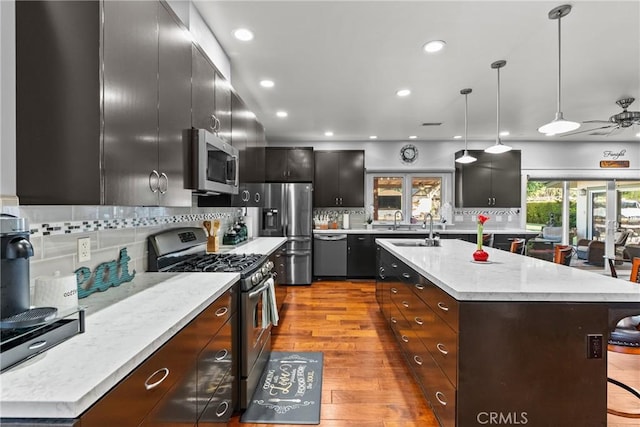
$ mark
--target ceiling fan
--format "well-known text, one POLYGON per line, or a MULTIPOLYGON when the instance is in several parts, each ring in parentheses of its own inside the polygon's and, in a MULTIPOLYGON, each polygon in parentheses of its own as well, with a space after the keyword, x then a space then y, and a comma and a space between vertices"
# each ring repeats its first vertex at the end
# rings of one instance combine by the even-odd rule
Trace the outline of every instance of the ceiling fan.
POLYGON ((565 134, 561 136, 573 135, 587 132, 591 132, 590 135, 610 136, 615 131, 635 125, 640 125, 640 111, 627 111, 627 109, 636 99, 632 97, 627 98, 623 98, 616 101, 616 104, 624 110, 617 114, 613 115, 607 120, 593 120, 583 121, 583 123, 600 123, 608 125, 595 128, 565 134))

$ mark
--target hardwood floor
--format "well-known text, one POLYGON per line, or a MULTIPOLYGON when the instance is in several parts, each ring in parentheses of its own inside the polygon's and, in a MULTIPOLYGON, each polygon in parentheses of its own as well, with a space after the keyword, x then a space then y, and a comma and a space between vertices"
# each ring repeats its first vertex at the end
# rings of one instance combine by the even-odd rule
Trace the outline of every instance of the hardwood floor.
MULTIPOLYGON (((439 425, 403 360, 391 331, 385 324, 375 299, 375 281, 318 281, 309 286, 289 287, 279 326, 274 330, 273 351, 323 351, 324 357, 321 415, 320 427, 425 427, 439 425)), ((640 356, 609 352, 609 375, 640 390, 640 356)), ((640 401, 617 387, 609 385, 609 404, 618 409, 640 413, 640 401)), ((638 425, 640 420, 608 415, 608 427, 638 425)), ((275 424, 242 424, 236 414, 230 422, 230 426, 256 427, 261 426, 279 426, 275 424)))

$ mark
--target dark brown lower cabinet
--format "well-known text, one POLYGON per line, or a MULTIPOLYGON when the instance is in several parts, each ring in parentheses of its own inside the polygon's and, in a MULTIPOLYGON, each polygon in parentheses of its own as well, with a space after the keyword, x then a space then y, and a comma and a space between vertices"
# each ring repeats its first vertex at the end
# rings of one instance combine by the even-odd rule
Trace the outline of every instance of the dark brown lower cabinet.
POLYGON ((135 425, 152 426, 157 425, 188 426, 214 424, 219 426, 228 422, 234 410, 236 390, 234 347, 236 348, 234 333, 236 329, 236 299, 237 285, 233 286, 131 373, 80 417, 81 426, 135 425))
POLYGON ((383 314, 395 336, 407 364, 442 426, 477 426, 493 424, 512 425, 607 425, 607 352, 596 358, 588 357, 588 336, 606 340, 610 304, 598 303, 457 300, 384 249, 378 247, 377 299, 383 314))

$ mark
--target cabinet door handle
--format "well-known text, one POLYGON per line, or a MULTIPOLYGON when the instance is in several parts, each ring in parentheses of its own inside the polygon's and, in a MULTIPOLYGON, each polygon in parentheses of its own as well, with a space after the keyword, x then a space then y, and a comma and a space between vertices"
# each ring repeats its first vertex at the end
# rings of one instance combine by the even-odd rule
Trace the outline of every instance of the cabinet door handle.
POLYGON ((448 353, 444 344, 440 343, 439 342, 436 346, 439 352, 440 351, 443 355, 447 355, 448 353))
POLYGON ((397 288, 391 288, 391 293, 395 294, 399 293, 398 292, 397 288))
POLYGON ((397 268, 399 266, 395 263, 393 263, 391 264, 393 268, 397 268))
POLYGON ((156 371, 150 375, 144 383, 145 389, 147 390, 151 390, 158 386, 168 377, 169 373, 169 369, 167 368, 161 368, 156 371), (150 380, 157 374, 162 373, 160 372, 164 372, 163 376, 157 381, 153 383, 149 383, 150 380))
POLYGON ((257 203, 261 200, 261 196, 260 193, 255 193, 254 197, 254 201, 257 203))
POLYGON ((409 303, 406 301, 402 301, 402 305, 406 308, 409 308, 409 303))
POLYGON ((491 206, 491 198, 488 198, 487 204, 489 205, 487 206, 491 206))
POLYGON ((435 394, 435 396, 439 403, 446 407, 447 404, 446 397, 442 392, 438 391, 435 394))
POLYGON ((402 335, 401 338, 403 342, 407 343, 409 342, 409 338, 405 335, 402 335))
POLYGON ((365 239, 364 237, 358 237, 357 240, 362 241, 366 240, 365 239))
POLYGON ((417 290, 423 291, 425 289, 424 285, 417 283, 414 285, 417 290))
POLYGON ((424 323, 423 319, 419 317, 415 317, 414 320, 418 325, 423 325, 424 323))
POLYGON ((492 198, 492 204, 494 207, 496 203, 495 198, 496 197, 492 198))
POLYGON ((410 279, 410 277, 411 277, 409 273, 403 273, 402 276, 406 279, 410 279))
POLYGON ((150 173, 149 178, 149 184, 150 190, 154 193, 158 192, 158 185, 160 177, 159 173, 155 170, 154 170, 150 173))
POLYGON ((28 349, 31 350, 40 348, 46 345, 48 341, 44 340, 43 341, 39 341, 31 344, 32 345, 29 345, 28 349))
POLYGON ((447 305, 441 302, 438 302, 437 304, 438 308, 439 308, 444 311, 447 312, 449 311, 449 308, 446 306, 447 305))
POLYGON ((385 279, 384 273, 385 271, 383 267, 380 267, 379 270, 379 276, 381 279, 385 279))
POLYGON ((416 364, 421 366, 423 363, 423 359, 419 356, 415 355, 414 358, 413 358, 416 364))
POLYGON ((391 323, 396 324, 397 324, 397 320, 396 318, 392 316, 390 319, 391 323))
POLYGON ((217 310, 216 310, 215 314, 217 317, 221 317, 225 315, 228 311, 228 307, 222 307, 217 310))
POLYGON ((161 194, 165 194, 167 192, 168 188, 168 176, 164 173, 163 172, 160 176, 159 183, 159 190, 161 194), (163 180, 165 184, 164 183, 164 187, 160 185, 161 180, 163 180))
POLYGON ((217 120, 215 116, 216 115, 211 114, 210 117, 211 124, 210 125, 211 130, 214 132, 217 130, 217 120))
POLYGON ((229 353, 226 349, 222 349, 218 351, 215 356, 214 355, 215 360, 219 361, 225 359, 229 353))
POLYGON ((225 414, 229 407, 229 403, 226 401, 224 401, 220 403, 216 410, 215 415, 220 418, 221 417, 225 414))

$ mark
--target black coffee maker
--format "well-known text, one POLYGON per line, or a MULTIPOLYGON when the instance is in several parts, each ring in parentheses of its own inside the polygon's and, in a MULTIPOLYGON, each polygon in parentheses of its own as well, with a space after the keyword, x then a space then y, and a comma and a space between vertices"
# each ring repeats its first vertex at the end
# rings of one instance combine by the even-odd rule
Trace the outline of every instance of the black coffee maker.
POLYGON ((46 307, 30 309, 30 291, 29 258, 35 254, 29 239, 29 231, 26 219, 6 214, 0 214, 0 325, 1 329, 28 327, 46 321, 55 317, 57 310, 51 307, 46 307))

